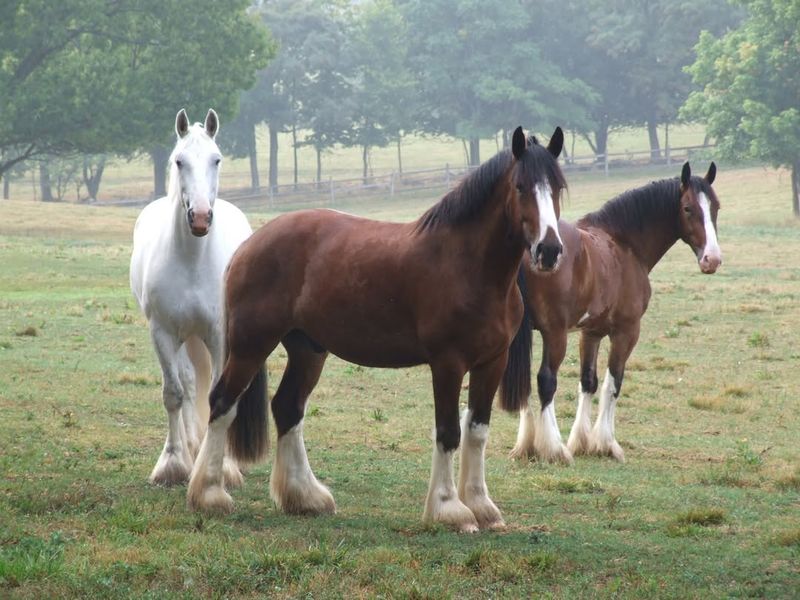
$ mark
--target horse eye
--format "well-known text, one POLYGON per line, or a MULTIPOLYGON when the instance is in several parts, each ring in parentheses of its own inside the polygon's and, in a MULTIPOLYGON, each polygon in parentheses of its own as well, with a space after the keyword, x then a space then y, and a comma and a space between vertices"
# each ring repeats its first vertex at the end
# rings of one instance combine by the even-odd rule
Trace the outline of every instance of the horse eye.
POLYGON ((181 160, 176 160, 175 163, 176 165, 179 169, 182 168, 183 164, 181 160))
POLYGON ((683 209, 686 214, 689 215, 690 215, 692 211, 690 206, 685 206, 683 209))
POLYGON ((221 163, 221 159, 220 158, 216 158, 214 161, 214 165, 217 166, 221 163))

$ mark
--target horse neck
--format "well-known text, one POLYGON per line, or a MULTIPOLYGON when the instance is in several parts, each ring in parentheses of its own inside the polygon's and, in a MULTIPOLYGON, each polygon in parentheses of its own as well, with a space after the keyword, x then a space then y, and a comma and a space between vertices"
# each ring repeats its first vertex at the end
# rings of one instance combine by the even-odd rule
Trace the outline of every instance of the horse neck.
POLYGON ((632 249, 633 253, 650 272, 666 253, 677 241, 679 237, 676 215, 674 220, 667 221, 663 219, 653 219, 644 223, 641 229, 634 231, 615 232, 611 235, 632 249))
POLYGON ((520 222, 511 219, 506 206, 506 200, 509 193, 509 184, 504 182, 496 187, 490 200, 485 207, 483 216, 464 228, 467 243, 476 255, 475 266, 479 265, 486 278, 495 282, 500 286, 511 285, 515 279, 525 248, 525 239, 520 222))

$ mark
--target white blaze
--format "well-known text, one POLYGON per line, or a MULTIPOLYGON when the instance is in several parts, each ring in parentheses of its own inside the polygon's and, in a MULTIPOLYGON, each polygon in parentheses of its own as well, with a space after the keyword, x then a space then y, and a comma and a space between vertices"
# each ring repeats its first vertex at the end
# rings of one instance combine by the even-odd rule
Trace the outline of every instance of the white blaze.
POLYGON ((718 242, 714 225, 711 219, 710 204, 706 194, 701 192, 698 199, 703 215, 704 225, 706 237, 706 244, 703 252, 703 256, 716 259, 721 261, 721 251, 718 242))
POLYGON ((549 184, 541 183, 536 186, 536 195, 539 214, 539 227, 538 238, 533 248, 544 240, 548 228, 552 228, 558 240, 559 244, 563 244, 559 234, 557 219, 553 203, 552 192, 549 184))

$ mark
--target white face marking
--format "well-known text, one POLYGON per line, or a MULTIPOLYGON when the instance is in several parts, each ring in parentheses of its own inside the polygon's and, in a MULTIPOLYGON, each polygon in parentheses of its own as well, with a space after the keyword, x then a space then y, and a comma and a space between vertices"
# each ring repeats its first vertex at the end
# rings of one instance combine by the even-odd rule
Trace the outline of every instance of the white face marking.
POLYGON ((711 217, 709 201, 705 193, 701 192, 698 196, 698 201, 703 214, 704 225, 706 237, 706 244, 701 257, 704 256, 721 260, 721 251, 717 239, 716 232, 711 217))
POLYGON ((558 240, 559 244, 563 244, 559 234, 557 219, 555 212, 552 195, 552 191, 549 185, 545 183, 536 185, 536 195, 539 214, 539 229, 536 242, 532 246, 534 247, 543 240, 547 232, 548 228, 552 228, 558 240))

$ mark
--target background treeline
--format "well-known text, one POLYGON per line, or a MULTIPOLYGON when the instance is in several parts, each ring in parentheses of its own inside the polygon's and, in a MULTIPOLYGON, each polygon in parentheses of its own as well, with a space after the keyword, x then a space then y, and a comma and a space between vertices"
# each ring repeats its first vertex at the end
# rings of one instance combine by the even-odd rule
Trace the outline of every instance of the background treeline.
MULTIPOLYGON (((396 146, 398 169, 402 170, 402 139, 409 134, 445 135, 462 140, 470 164, 480 163, 479 139, 501 135, 520 123, 536 131, 550 131, 556 123, 585 140, 599 157, 605 154, 609 133, 621 126, 646 126, 653 159, 662 153, 657 127, 683 120, 702 120, 727 157, 756 157, 793 168, 794 200, 797 212, 800 146, 800 7, 792 0, 593 0, 274 0, 197 0, 191 3, 169 0, 8 0, 0 5, 0 176, 6 181, 24 168, 38 167, 43 199, 60 196, 61 176, 70 171, 89 197, 96 198, 107 157, 152 156, 155 195, 165 193, 164 169, 176 110, 184 106, 193 117, 213 106, 222 114, 224 151, 250 160, 252 188, 260 187, 255 128, 266 126, 269 133, 269 186, 278 185, 278 140, 313 147, 317 158, 317 180, 322 179, 322 154, 336 147, 359 147, 366 177, 371 147, 396 146)), ((294 180, 298 171, 295 151, 294 180)))

